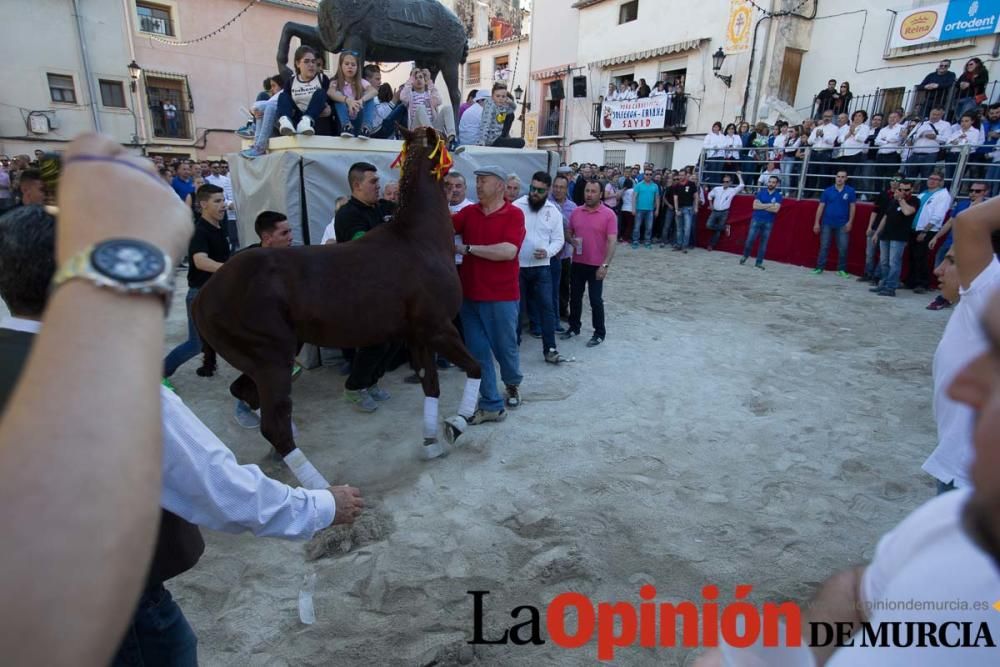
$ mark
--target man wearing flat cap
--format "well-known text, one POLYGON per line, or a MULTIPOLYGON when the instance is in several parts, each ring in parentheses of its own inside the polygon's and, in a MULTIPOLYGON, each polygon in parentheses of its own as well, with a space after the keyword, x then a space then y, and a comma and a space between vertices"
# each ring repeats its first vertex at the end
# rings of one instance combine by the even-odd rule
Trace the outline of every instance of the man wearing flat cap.
POLYGON ((473 415, 462 415, 470 425, 492 421, 501 421, 507 417, 505 407, 515 408, 520 404, 519 386, 521 382, 517 334, 519 311, 519 251, 525 236, 524 213, 504 199, 506 173, 499 166, 482 166, 475 171, 478 203, 464 208, 453 216, 455 232, 464 239, 455 252, 463 256, 460 272, 464 298, 460 313, 466 346, 483 368, 478 406, 473 415), (499 394, 494 366, 494 357, 500 367, 502 380, 506 388, 506 400, 499 394))

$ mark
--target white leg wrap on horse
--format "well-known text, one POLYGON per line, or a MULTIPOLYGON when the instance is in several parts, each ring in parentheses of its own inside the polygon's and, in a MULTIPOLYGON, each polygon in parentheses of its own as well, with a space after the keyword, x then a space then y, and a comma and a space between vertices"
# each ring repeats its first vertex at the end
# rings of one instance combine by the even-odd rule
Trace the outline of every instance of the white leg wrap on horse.
POLYGON ((305 456, 301 449, 296 448, 283 459, 303 487, 312 490, 326 489, 330 487, 330 483, 324 478, 305 456))
POLYGON ((423 434, 425 438, 437 438, 439 409, 439 398, 425 397, 424 401, 423 424, 423 434))
POLYGON ((474 379, 468 378, 466 381, 462 399, 457 413, 467 419, 473 416, 478 402, 481 379, 474 379))

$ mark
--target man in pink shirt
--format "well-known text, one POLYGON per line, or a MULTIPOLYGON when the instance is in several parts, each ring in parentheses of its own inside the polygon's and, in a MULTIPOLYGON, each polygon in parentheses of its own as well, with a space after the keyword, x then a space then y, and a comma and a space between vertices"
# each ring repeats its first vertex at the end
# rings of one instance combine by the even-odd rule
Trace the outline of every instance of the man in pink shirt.
POLYGON ((602 343, 606 335, 603 300, 603 282, 607 275, 615 251, 617 235, 617 223, 614 211, 602 205, 601 184, 596 181, 587 181, 584 191, 584 205, 575 209, 570 216, 569 227, 570 239, 575 247, 572 264, 569 329, 560 337, 565 340, 578 336, 581 330, 582 300, 585 287, 589 295, 594 333, 586 346, 593 347, 602 343))

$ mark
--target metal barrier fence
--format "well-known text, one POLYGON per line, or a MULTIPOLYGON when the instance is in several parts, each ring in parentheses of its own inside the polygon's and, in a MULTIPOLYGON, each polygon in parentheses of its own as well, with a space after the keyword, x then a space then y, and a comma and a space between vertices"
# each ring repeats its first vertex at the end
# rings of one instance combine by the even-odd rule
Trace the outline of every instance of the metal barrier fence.
POLYGON ((720 185, 723 175, 732 175, 733 183, 737 183, 737 172, 741 173, 748 193, 766 185, 766 179, 760 176, 765 171, 779 178, 779 187, 784 195, 796 198, 817 198, 826 187, 833 184, 836 172, 842 169, 848 173, 848 182, 858 193, 869 199, 886 190, 891 179, 901 173, 914 182, 914 191, 921 191, 929 174, 936 172, 942 173, 953 198, 966 193, 972 182, 986 183, 988 196, 996 196, 1000 191, 1000 162, 992 162, 994 150, 1000 160, 1000 149, 995 145, 964 145, 934 151, 930 153, 918 153, 909 148, 894 152, 878 152, 874 149, 864 149, 854 156, 844 156, 840 148, 817 150, 810 147, 799 149, 793 157, 777 157, 781 151, 766 147, 756 148, 726 148, 723 157, 716 156, 724 149, 702 149, 698 164, 699 183, 709 186, 720 185))

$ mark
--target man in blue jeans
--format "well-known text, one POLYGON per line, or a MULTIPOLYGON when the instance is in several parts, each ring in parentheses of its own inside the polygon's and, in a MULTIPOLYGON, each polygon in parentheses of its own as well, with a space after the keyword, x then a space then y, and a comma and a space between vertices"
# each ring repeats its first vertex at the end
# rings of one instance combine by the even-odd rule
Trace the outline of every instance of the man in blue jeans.
POLYGON ((881 296, 894 297, 899 283, 903 254, 909 241, 915 217, 920 204, 919 199, 912 194, 912 182, 903 179, 898 185, 893 196, 894 201, 885 207, 885 214, 872 239, 872 243, 879 243, 882 279, 878 286, 873 287, 869 290, 881 296))
POLYGON ((464 208, 453 216, 454 232, 462 236, 462 243, 456 245, 456 252, 464 257, 459 271, 463 289, 463 302, 460 313, 466 346, 482 367, 478 406, 471 416, 460 413, 468 424, 503 421, 506 417, 504 406, 514 408, 520 405, 519 386, 521 382, 517 336, 520 291, 518 255, 526 234, 523 212, 504 199, 506 173, 500 167, 489 165, 475 171, 478 203, 464 208), (506 402, 497 390, 494 360, 499 363, 507 394, 506 402))
POLYGON ((563 249, 564 241, 563 217, 559 207, 548 199, 551 178, 547 172, 539 171, 532 176, 528 195, 519 198, 512 204, 524 214, 526 235, 519 252, 520 275, 520 297, 528 312, 532 336, 543 340, 543 355, 546 362, 558 365, 561 359, 556 347, 555 334, 557 315, 552 302, 552 271, 550 260, 557 257, 563 249))
POLYGON ((633 189, 635 204, 635 222, 632 235, 632 248, 639 248, 640 231, 646 248, 652 248, 652 233, 653 221, 659 212, 660 188, 653 180, 653 170, 647 166, 643 174, 643 180, 635 184, 633 189))
POLYGON ((686 171, 681 171, 680 180, 674 185, 672 194, 676 218, 676 239, 674 247, 674 251, 688 252, 687 248, 692 237, 693 229, 693 222, 696 217, 700 201, 698 185, 690 178, 686 171))
POLYGON ((820 202, 817 209, 813 231, 821 236, 820 248, 816 268, 811 271, 816 275, 822 274, 826 266, 831 237, 835 233, 838 252, 838 276, 844 278, 850 277, 846 270, 849 235, 852 225, 856 207, 856 194, 853 188, 847 184, 847 171, 840 168, 836 173, 835 184, 826 188, 820 196, 820 202))
POLYGON ((188 273, 189 290, 186 299, 188 327, 188 338, 169 353, 164 362, 164 373, 165 383, 169 385, 168 380, 179 367, 200 353, 201 349, 201 339, 191 316, 191 305, 199 290, 230 256, 230 244, 225 230, 222 225, 226 217, 226 205, 222 188, 211 184, 204 184, 198 190, 196 196, 201 208, 201 215, 195 223, 195 230, 189 245, 189 255, 191 263, 188 273))
POLYGON ((745 245, 743 255, 740 261, 741 265, 745 264, 751 253, 754 242, 759 238, 760 240, 755 267, 764 270, 763 262, 766 252, 767 245, 773 224, 782 202, 783 198, 778 188, 779 179, 776 175, 768 178, 767 189, 763 189, 758 192, 753 203, 753 210, 750 229, 745 245))

